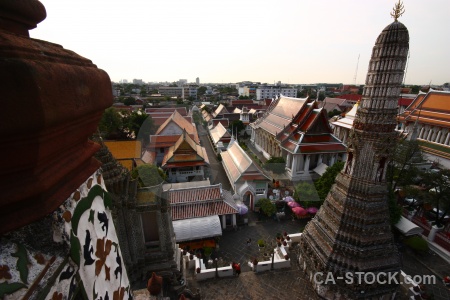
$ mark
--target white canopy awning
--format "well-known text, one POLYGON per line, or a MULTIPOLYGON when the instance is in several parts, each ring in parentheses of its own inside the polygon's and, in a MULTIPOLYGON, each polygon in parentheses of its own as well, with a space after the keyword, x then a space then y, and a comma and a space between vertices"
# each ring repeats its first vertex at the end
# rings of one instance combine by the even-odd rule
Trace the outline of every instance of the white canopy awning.
POLYGON ((173 221, 173 226, 176 237, 176 242, 181 242, 213 237, 222 235, 221 223, 218 214, 217 215, 199 218, 195 218, 173 221))
POLYGON ((320 163, 313 171, 320 175, 321 176, 323 175, 328 167, 329 166, 323 163, 320 163))
POLYGON ((410 221, 406 218, 402 216, 398 223, 395 224, 395 226, 400 232, 406 236, 416 235, 420 235, 423 231, 423 229, 412 222, 410 221))

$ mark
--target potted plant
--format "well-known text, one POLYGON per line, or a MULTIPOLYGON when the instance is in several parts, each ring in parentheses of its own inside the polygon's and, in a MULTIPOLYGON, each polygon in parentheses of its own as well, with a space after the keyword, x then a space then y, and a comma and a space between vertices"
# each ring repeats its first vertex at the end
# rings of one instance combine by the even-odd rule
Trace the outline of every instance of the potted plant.
POLYGON ((201 271, 200 267, 197 267, 196 272, 196 273, 200 273, 201 271))
POLYGON ((291 239, 288 234, 286 237, 287 242, 288 241, 292 240, 291 239))
POLYGON ((289 260, 289 255, 287 254, 284 256, 285 260, 289 260))
POLYGON ((187 251, 185 249, 182 251, 182 255, 185 256, 187 255, 187 251))
POLYGON ((212 252, 212 248, 210 247, 204 247, 204 253, 205 257, 209 259, 210 256, 212 252))
POLYGON ((288 235, 286 231, 284 231, 284 236, 287 236, 288 235))
POLYGON ((265 246, 265 241, 263 239, 259 239, 257 242, 257 243, 260 248, 264 248, 265 246))
POLYGON ((282 234, 281 233, 277 233, 276 236, 277 240, 281 240, 282 236, 282 234))
POLYGON ((285 241, 283 241, 283 246, 287 246, 287 242, 285 241))
POLYGON ((192 260, 194 259, 194 255, 191 253, 190 252, 189 259, 192 260))
POLYGON ((281 242, 279 242, 281 241, 277 242, 277 246, 280 247, 281 247, 281 242))

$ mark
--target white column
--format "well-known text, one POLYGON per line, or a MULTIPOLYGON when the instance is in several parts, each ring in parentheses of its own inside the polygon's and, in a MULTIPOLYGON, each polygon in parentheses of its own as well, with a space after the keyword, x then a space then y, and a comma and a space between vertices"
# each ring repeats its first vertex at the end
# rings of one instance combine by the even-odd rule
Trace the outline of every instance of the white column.
POLYGON ((330 162, 330 166, 331 166, 335 163, 336 159, 336 154, 332 154, 330 162))
POLYGON ((222 215, 222 229, 226 229, 226 215, 222 215))
POLYGON ((439 142, 441 136, 441 132, 442 128, 441 131, 440 129, 435 140, 436 143, 440 143, 439 142))
POLYGON ((287 168, 291 168, 292 154, 288 153, 287 155, 286 164, 287 168))
POLYGON ((432 129, 430 129, 427 136, 426 140, 429 141, 432 133, 432 129))
POLYGON ((306 173, 309 172, 310 156, 311 155, 306 155, 305 158, 304 172, 306 173))
POLYGON ((422 139, 424 128, 425 127, 421 127, 419 134, 419 138, 421 138, 422 139))
POLYGON ((319 166, 322 162, 323 158, 323 154, 319 154, 318 163, 319 166))
POLYGON ((450 131, 448 134, 447 132, 447 136, 444 143, 446 145, 448 145, 449 140, 450 136, 450 131))
POLYGON ((293 155, 292 163, 291 168, 292 172, 294 173, 298 172, 297 171, 298 158, 297 155, 293 155))
POLYGON ((234 228, 236 225, 236 214, 233 214, 232 217, 232 224, 234 228))

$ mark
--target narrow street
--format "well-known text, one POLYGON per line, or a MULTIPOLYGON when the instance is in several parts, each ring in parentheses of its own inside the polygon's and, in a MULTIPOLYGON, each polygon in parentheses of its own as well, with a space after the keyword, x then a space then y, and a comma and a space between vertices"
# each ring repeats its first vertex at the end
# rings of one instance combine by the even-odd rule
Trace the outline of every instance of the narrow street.
POLYGON ((211 184, 215 184, 222 183, 222 188, 231 191, 233 194, 232 188, 221 162, 218 161, 217 156, 209 139, 207 131, 203 126, 197 124, 197 129, 199 137, 201 142, 201 146, 205 147, 209 160, 210 164, 209 177, 211 184))

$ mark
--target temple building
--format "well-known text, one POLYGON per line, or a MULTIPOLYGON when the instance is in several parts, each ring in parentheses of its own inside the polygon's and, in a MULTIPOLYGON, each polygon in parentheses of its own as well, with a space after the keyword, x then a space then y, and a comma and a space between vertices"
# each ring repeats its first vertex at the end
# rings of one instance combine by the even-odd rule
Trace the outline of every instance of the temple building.
POLYGON ((222 236, 222 229, 236 226, 236 215, 238 212, 237 206, 230 193, 223 190, 221 184, 210 185, 209 179, 202 181, 168 184, 163 185, 165 197, 170 203, 172 220, 177 243, 180 243, 181 248, 189 244, 191 249, 201 248, 205 245, 215 247, 215 237, 222 236))
POLYGON ((426 93, 420 93, 405 110, 399 115, 397 119, 400 124, 399 129, 408 139, 412 138, 413 129, 417 130, 417 138, 426 158, 431 161, 437 162, 446 168, 450 168, 450 92, 433 90, 431 89, 426 93))
POLYGON ((331 126, 333 129, 333 134, 346 145, 348 140, 349 134, 353 126, 353 124, 356 114, 357 109, 359 105, 359 102, 354 105, 352 109, 346 113, 344 118, 341 118, 331 122, 331 126))
POLYGON ((197 180, 205 180, 205 168, 209 166, 209 160, 205 148, 196 143, 184 130, 182 134, 178 139, 174 145, 172 145, 166 153, 162 162, 162 168, 167 172, 168 178, 168 182, 183 182, 197 180))
POLYGON ((240 200, 251 209, 253 210, 258 199, 267 198, 268 190, 268 185, 270 180, 257 166, 233 138, 233 141, 225 151, 221 152, 222 163, 228 178, 234 191, 234 198, 240 200))
POLYGON ((252 128, 251 141, 259 152, 260 150, 266 158, 277 157, 283 157, 286 162, 286 173, 292 181, 304 179, 310 179, 315 168, 321 164, 329 166, 334 164, 337 160, 343 160, 346 152, 346 149, 342 142, 333 135, 332 130, 329 125, 326 112, 323 108, 319 108, 317 101, 306 98, 294 98, 282 96, 274 100, 264 115, 253 123, 249 124, 252 128))
POLYGON ((348 140, 348 155, 342 172, 337 176, 336 181, 316 216, 307 225, 301 237, 299 263, 307 274, 320 297, 328 299, 392 299, 396 296, 398 285, 393 281, 382 284, 376 284, 391 274, 396 276, 400 270, 400 265, 398 251, 392 235, 390 224, 386 178, 386 167, 392 153, 397 134, 395 130, 398 99, 403 78, 409 49, 409 36, 407 28, 396 19, 403 13, 403 5, 399 2, 395 7, 392 15, 396 20, 386 27, 377 38, 373 49, 361 102, 358 108, 348 140), (345 281, 344 275, 361 271, 365 278, 376 278, 379 280, 355 280, 351 283, 345 281), (333 285, 315 276, 316 272, 331 273, 336 281, 333 285))
POLYGON ((150 142, 144 154, 146 163, 156 163, 157 165, 161 165, 164 157, 169 148, 176 143, 185 130, 198 145, 199 141, 197 130, 194 124, 190 122, 177 111, 179 110, 174 110, 170 117, 158 128, 155 134, 150 136, 150 142))
POLYGON ((231 139, 231 135, 223 125, 219 122, 215 127, 210 130, 210 135, 213 145, 217 150, 219 152, 225 150, 229 143, 231 139))

